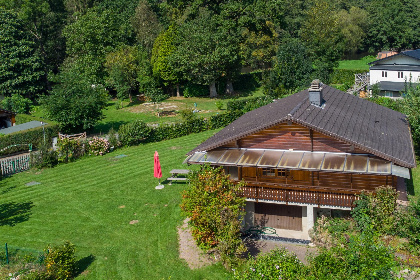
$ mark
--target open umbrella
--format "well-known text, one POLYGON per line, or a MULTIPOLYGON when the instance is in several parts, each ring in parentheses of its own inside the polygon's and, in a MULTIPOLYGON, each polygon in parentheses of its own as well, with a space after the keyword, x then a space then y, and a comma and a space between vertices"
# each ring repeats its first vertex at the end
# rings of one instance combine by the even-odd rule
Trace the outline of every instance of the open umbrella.
POLYGON ((162 176, 162 172, 160 163, 159 158, 158 152, 156 151, 155 150, 154 159, 154 177, 159 179, 159 185, 155 188, 158 189, 162 189, 164 186, 160 184, 160 179, 162 176))

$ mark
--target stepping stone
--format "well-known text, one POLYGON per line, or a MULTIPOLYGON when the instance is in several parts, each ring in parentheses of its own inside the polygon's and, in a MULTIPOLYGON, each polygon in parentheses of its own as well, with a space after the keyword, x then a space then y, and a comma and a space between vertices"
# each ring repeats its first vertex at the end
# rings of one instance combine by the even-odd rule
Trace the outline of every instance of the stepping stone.
POLYGON ((32 186, 42 184, 40 182, 32 181, 31 182, 24 184, 27 186, 32 186))
POLYGON ((115 158, 119 159, 120 158, 127 157, 127 155, 123 154, 115 156, 115 158))

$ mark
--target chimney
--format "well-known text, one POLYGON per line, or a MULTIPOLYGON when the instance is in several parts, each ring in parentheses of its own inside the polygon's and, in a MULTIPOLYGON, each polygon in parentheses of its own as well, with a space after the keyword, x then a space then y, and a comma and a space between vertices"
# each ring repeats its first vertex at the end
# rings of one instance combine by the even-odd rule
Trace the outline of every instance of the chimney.
POLYGON ((322 93, 321 83, 320 80, 316 79, 311 82, 311 86, 308 91, 309 91, 309 100, 311 104, 316 106, 321 107, 323 102, 322 93))

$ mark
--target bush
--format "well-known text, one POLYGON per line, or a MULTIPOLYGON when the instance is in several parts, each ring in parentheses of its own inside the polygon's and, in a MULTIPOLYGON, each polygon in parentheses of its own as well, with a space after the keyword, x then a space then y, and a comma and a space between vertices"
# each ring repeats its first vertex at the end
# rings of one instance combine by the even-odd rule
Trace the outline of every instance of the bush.
POLYGON ((68 138, 62 138, 64 139, 59 139, 57 143, 58 149, 58 158, 59 162, 63 162, 65 163, 73 161, 83 156, 87 153, 88 147, 89 149, 88 145, 89 144, 84 141, 80 140, 71 140, 68 138))
POLYGON ((306 279, 307 273, 307 269, 294 254, 289 253, 285 248, 272 250, 266 254, 260 255, 256 258, 250 258, 241 270, 235 270, 234 275, 234 279, 299 279, 306 279))
POLYGON ((224 103, 221 101, 219 100, 215 102, 216 107, 218 110, 222 110, 224 103))
POLYGON ((339 69, 334 69, 334 70, 330 77, 330 84, 342 84, 353 85, 355 81, 355 74, 364 73, 368 71, 360 69, 359 70, 339 69))
POLYGON ((41 145, 40 149, 37 151, 31 153, 31 167, 39 168, 48 167, 50 168, 58 164, 58 153, 51 148, 47 145, 41 145))
POLYGON ((358 234, 351 236, 346 239, 343 238, 341 243, 328 249, 321 247, 319 255, 310 260, 310 276, 306 279, 393 279, 392 270, 397 264, 394 256, 394 252, 389 248, 385 246, 369 232, 365 232, 365 234, 358 234))
POLYGON ((127 146, 136 145, 145 140, 148 139, 151 133, 151 128, 144 122, 140 120, 136 120, 136 121, 120 126, 118 133, 121 144, 127 146))
POLYGON ((46 256, 45 259, 45 263, 47 275, 53 279, 69 279, 73 278, 75 271, 76 267, 75 252, 75 247, 71 242, 66 242, 62 245, 53 247, 49 246, 45 249, 46 256))
POLYGON ((222 168, 214 169, 208 165, 203 165, 200 170, 191 174, 189 188, 183 194, 181 208, 185 215, 190 218, 190 225, 192 229, 192 234, 198 245, 205 250, 210 250, 220 256, 222 261, 226 266, 230 266, 235 263, 245 250, 245 248, 240 237, 241 221, 244 216, 245 199, 239 195, 239 189, 244 183, 235 184, 231 181, 222 168))
POLYGON ((169 98, 169 95, 165 94, 161 88, 151 87, 152 88, 148 88, 145 92, 145 96, 152 102, 156 102, 157 103, 161 102, 166 99, 169 98))
POLYGON ((248 112, 258 108, 264 106, 273 102, 273 98, 272 98, 268 96, 261 96, 259 97, 255 97, 238 100, 233 100, 228 102, 227 105, 227 110, 230 111, 237 111, 248 112))
POLYGON ((22 96, 23 95, 17 94, 12 94, 11 97, 5 97, 1 102, 2 107, 7 110, 15 112, 20 114, 24 114, 29 113, 31 109, 33 104, 31 100, 22 96))
POLYGON ((185 121, 190 121, 194 119, 196 119, 196 115, 194 113, 192 109, 184 109, 179 111, 179 115, 180 115, 182 120, 185 121))
POLYGON ((201 85, 189 83, 185 85, 183 93, 184 97, 195 97, 208 96, 209 94, 209 87, 205 85, 201 85))
POLYGON ((395 228, 396 224, 395 215, 397 205, 396 202, 397 194, 395 189, 389 186, 385 187, 380 187, 375 190, 375 194, 362 194, 360 200, 356 201, 356 206, 352 211, 352 215, 358 226, 363 231, 369 229, 373 229, 381 233, 395 234, 395 228))
POLYGON ((110 145, 107 139, 97 137, 93 137, 92 140, 89 141, 89 152, 90 154, 99 155, 103 155, 109 152, 110 145))
POLYGON ((108 135, 108 140, 111 147, 118 147, 120 143, 119 144, 117 132, 115 131, 113 127, 109 130, 108 135))

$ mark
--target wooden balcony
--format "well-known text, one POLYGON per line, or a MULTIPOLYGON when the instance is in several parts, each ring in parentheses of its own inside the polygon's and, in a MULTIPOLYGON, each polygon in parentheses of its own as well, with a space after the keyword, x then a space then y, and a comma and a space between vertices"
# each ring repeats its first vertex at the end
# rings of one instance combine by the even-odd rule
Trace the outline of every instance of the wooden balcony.
POLYGON ((311 186, 305 186, 281 184, 282 185, 264 184, 252 182, 247 182, 247 186, 241 188, 241 195, 249 199, 272 201, 291 203, 314 204, 319 206, 317 207, 326 206, 346 207, 351 208, 355 207, 354 202, 360 198, 357 195, 361 192, 359 191, 333 188, 326 188, 311 186))

